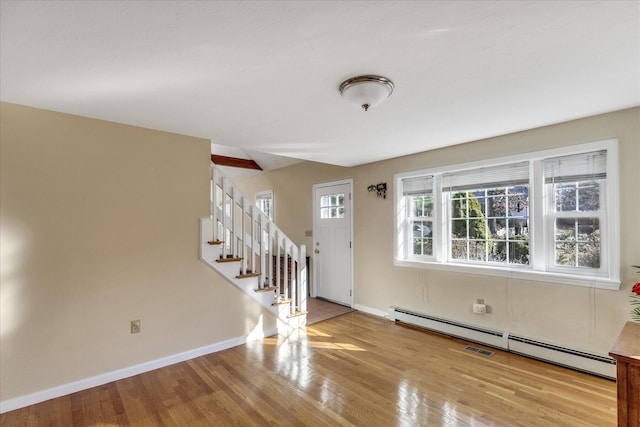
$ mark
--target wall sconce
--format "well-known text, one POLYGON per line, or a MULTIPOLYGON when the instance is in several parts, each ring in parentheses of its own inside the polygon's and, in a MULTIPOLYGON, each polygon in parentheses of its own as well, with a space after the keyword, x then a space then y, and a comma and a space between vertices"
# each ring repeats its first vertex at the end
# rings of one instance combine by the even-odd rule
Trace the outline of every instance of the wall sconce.
POLYGON ((368 186, 368 190, 369 192, 373 192, 375 191, 378 198, 383 197, 381 198, 386 199, 386 195, 387 185, 386 183, 381 183, 377 184, 368 186))

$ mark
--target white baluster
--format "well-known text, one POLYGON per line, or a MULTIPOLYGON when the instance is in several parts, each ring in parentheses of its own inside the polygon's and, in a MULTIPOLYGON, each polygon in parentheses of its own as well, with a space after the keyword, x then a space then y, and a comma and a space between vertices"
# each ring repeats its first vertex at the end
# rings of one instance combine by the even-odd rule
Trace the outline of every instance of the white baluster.
POLYGON ((280 296, 281 283, 280 252, 280 243, 279 232, 277 229, 275 232, 275 242, 276 250, 274 263, 275 263, 276 290, 276 293, 279 299, 280 296))
POLYGON ((303 312, 307 312, 307 297, 308 293, 307 286, 307 275, 306 252, 306 245, 300 245, 300 251, 298 273, 298 286, 299 306, 299 310, 303 312))
POLYGON ((217 226, 217 187, 216 174, 215 167, 212 166, 211 171, 211 207, 212 229, 212 241, 217 241, 217 235, 218 231, 217 226))
POLYGON ((267 222, 268 236, 268 266, 269 264, 268 274, 269 282, 268 287, 272 287, 275 286, 274 280, 275 276, 274 263, 274 243, 273 245, 274 240, 273 227, 271 222, 267 222))
POLYGON ((288 299, 290 295, 289 288, 290 290, 290 282, 288 274, 288 268, 289 250, 286 237, 284 237, 283 240, 284 255, 283 258, 283 267, 284 295, 284 299, 288 299))
POLYGON ((258 272, 255 263, 255 249, 256 251, 255 243, 256 239, 255 214, 255 207, 252 203, 249 206, 249 211, 251 223, 250 230, 251 234, 250 257, 250 266, 253 274, 258 272))
POLYGON ((224 241, 222 249, 220 253, 220 257, 223 258, 226 256, 227 250, 228 247, 230 253, 231 245, 230 239, 227 238, 227 205, 228 201, 227 186, 227 178, 223 176, 222 181, 222 201, 221 199, 222 231, 223 235, 222 237, 224 241))
POLYGON ((265 216, 260 212, 258 212, 259 217, 259 236, 260 242, 259 265, 259 270, 260 274, 259 279, 259 288, 262 289, 266 278, 265 270, 266 266, 265 259, 265 244, 267 243, 265 240, 265 236, 269 237, 268 236, 263 228, 264 226, 263 221, 265 216))
POLYGON ((241 275, 246 274, 247 268, 247 257, 246 250, 247 246, 246 237, 246 209, 245 200, 244 196, 239 196, 240 203, 239 206, 241 207, 240 218, 241 223, 240 226, 240 254, 239 254, 242 259, 241 264, 241 275))
POLYGON ((231 249, 232 257, 237 258, 238 256, 238 247, 236 237, 237 224, 236 223, 237 219, 236 218, 236 192, 235 187, 231 187, 231 216, 230 220, 231 224, 230 232, 231 238, 231 249))
POLYGON ((290 288, 290 296, 291 300, 290 309, 290 314, 295 314, 297 310, 297 279, 296 264, 298 263, 297 258, 298 260, 297 248, 292 243, 290 247, 291 254, 290 277, 291 275, 290 288))

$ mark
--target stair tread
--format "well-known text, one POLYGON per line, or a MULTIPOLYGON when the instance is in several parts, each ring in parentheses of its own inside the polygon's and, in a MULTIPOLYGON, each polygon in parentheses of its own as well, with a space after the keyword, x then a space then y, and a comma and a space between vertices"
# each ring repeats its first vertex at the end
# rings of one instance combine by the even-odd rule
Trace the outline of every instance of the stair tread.
POLYGON ((286 304, 291 302, 291 299, 287 298, 288 299, 279 299, 279 300, 272 303, 272 306, 278 306, 276 305, 286 304))
POLYGON ((266 288, 256 289, 255 288, 255 292, 273 292, 278 288, 274 287, 264 287, 266 288))
POLYGON ((243 274, 235 276, 237 280, 238 279, 242 279, 247 278, 257 277, 261 275, 261 273, 252 273, 248 272, 245 274, 243 274))
POLYGON ((210 245, 220 245, 224 243, 224 241, 216 240, 214 241, 208 241, 207 243, 210 245))
POLYGON ((238 258, 222 258, 216 259, 216 262, 222 263, 229 262, 234 262, 241 261, 244 259, 240 257, 236 257, 238 258))
POLYGON ((287 316, 289 318, 297 317, 308 314, 308 311, 296 311, 296 312, 287 316))

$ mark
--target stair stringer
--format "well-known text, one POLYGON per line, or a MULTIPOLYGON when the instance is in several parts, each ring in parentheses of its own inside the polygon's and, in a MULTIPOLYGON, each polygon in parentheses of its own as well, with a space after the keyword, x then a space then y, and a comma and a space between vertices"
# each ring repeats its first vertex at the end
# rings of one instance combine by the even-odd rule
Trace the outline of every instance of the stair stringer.
POLYGON ((275 292, 265 291, 255 291, 259 289, 259 277, 236 278, 240 274, 241 266, 241 261, 221 262, 217 262, 220 257, 220 245, 211 245, 207 242, 212 234, 212 222, 210 218, 202 218, 200 221, 200 260, 224 278, 229 283, 233 285, 248 295, 266 309, 273 313, 277 319, 277 327, 278 333, 286 335, 290 334, 292 330, 302 327, 306 325, 306 313, 299 314, 295 316, 290 316, 290 302, 280 302, 275 305, 275 292))

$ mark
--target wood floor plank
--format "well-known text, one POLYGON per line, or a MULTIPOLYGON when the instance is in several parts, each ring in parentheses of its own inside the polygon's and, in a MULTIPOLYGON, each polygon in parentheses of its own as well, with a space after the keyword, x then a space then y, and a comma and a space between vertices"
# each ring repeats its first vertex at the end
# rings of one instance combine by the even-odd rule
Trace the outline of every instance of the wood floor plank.
POLYGON ((308 326, 286 337, 278 336, 264 339, 7 413, 0 416, 1 426, 191 426, 429 426, 615 427, 616 423, 616 395, 615 382, 497 350, 490 357, 464 351, 464 341, 395 324, 384 319, 356 312, 308 326))

